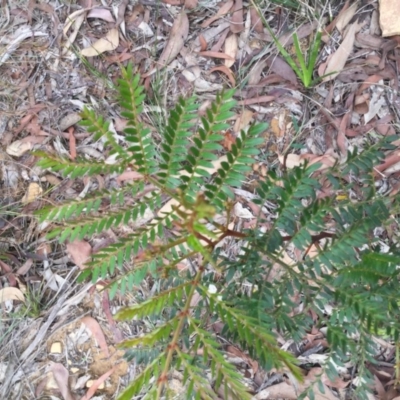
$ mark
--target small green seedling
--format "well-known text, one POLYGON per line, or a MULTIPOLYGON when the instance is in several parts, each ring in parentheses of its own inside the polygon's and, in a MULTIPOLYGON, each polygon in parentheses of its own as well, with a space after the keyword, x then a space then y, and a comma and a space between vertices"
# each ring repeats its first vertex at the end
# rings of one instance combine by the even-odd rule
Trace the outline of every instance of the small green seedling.
POLYGON ((297 32, 292 35, 294 45, 297 59, 298 58, 299 66, 280 42, 270 27, 268 23, 256 4, 252 1, 253 5, 257 11, 265 27, 268 31, 277 47, 280 53, 296 74, 301 81, 305 88, 310 88, 322 79, 327 75, 322 76, 314 80, 313 75, 321 42, 322 34, 321 30, 317 31, 315 38, 307 55, 305 57, 301 49, 297 32))

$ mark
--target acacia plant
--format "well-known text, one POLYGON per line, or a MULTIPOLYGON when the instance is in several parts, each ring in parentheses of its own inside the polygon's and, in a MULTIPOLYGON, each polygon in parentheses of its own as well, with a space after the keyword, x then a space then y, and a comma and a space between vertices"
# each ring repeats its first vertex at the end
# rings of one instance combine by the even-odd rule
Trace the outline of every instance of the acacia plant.
POLYGON ((235 200, 234 189, 243 187, 263 140, 259 135, 267 128, 265 123, 255 124, 239 134, 230 151, 223 150, 221 143, 236 104, 232 90, 219 93, 203 117, 198 117, 198 105, 195 98, 181 98, 171 112, 161 135, 162 143, 156 143, 141 119, 145 97, 138 77, 129 65, 122 73, 117 90, 122 116, 128 120, 124 133, 125 142, 118 141, 103 118, 88 108, 82 112, 82 125, 114 155, 114 164, 83 159, 72 160, 49 154, 41 154, 39 166, 72 178, 102 174, 119 174, 128 170, 136 171, 138 178, 135 183, 93 193, 82 199, 66 202, 39 211, 40 221, 53 221, 50 237, 57 237, 61 242, 92 237, 109 229, 119 232, 119 240, 94 254, 86 269, 81 274, 81 279, 108 279, 111 298, 135 289, 146 279, 155 286, 151 296, 120 310, 115 317, 119 320, 151 320, 154 328, 141 336, 128 338, 120 345, 128 350, 127 354, 143 364, 140 373, 118 398, 129 399, 140 394, 148 400, 168 395, 168 385, 172 371, 181 371, 187 398, 216 399, 218 389, 223 390, 225 398, 248 399, 251 394, 233 365, 224 356, 224 347, 211 327, 217 322, 224 327, 221 334, 257 360, 263 369, 281 368, 300 380, 304 372, 293 355, 280 349, 275 339, 276 333, 300 341, 315 323, 327 328, 330 360, 325 366, 328 376, 334 376, 338 364, 350 361, 368 384, 368 373, 364 362, 373 360, 374 348, 371 338, 375 332, 398 336, 400 316, 398 304, 398 249, 393 246, 385 254, 381 252, 374 229, 386 227, 396 205, 393 199, 376 193, 372 167, 384 157, 384 150, 391 148, 391 138, 373 139, 363 150, 349 153, 347 161, 321 173, 318 164, 301 166, 290 170, 272 170, 253 193, 259 211, 253 229, 233 229, 231 223, 235 200), (341 200, 317 195, 323 182, 325 190, 342 190, 341 200), (135 224, 149 209, 157 215, 148 223, 135 228, 135 224), (222 250, 227 241, 240 249, 229 256, 222 250), (120 226, 132 227, 132 233, 121 233, 120 226))

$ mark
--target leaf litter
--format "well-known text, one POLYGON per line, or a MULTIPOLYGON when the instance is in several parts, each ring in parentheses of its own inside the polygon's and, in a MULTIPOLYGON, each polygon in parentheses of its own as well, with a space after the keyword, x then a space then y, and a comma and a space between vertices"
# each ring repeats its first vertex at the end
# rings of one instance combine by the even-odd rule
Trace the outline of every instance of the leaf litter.
MULTIPOLYGON (((81 0, 75 9, 30 1, 27 10, 17 2, 7 3, 1 11, 0 92, 0 161, 1 209, 0 230, 2 249, 9 257, 1 266, 2 280, 0 291, 7 306, 2 312, 26 312, 24 320, 10 330, 2 330, 3 337, 22 344, 16 353, 9 340, 4 340, 0 365, 2 398, 12 398, 19 391, 29 393, 28 381, 32 383, 37 395, 56 393, 64 398, 106 398, 128 382, 126 372, 134 370, 113 347, 132 326, 116 324, 112 317, 117 305, 101 292, 107 282, 83 289, 73 281, 77 270, 82 269, 93 250, 113 241, 118 232, 109 231, 89 243, 71 242, 64 248, 52 242, 44 253, 38 250, 45 242, 43 228, 28 216, 45 203, 84 197, 89 191, 113 187, 139 177, 130 170, 117 177, 107 176, 89 180, 78 178, 73 181, 36 169, 32 150, 39 148, 73 158, 108 159, 100 142, 96 143, 76 125, 83 105, 91 106, 104 116, 114 119, 115 125, 123 124, 113 106, 112 87, 118 77, 118 65, 132 59, 159 108, 167 111, 181 94, 197 93, 206 105, 221 87, 237 87, 240 110, 232 122, 232 130, 226 132, 224 146, 228 149, 240 129, 245 129, 251 120, 268 121, 273 129, 266 133, 265 160, 257 160, 253 179, 260 179, 271 164, 277 162, 287 169, 306 161, 321 163, 320 170, 342 161, 347 151, 363 145, 367 137, 375 132, 385 135, 396 134, 399 117, 398 73, 396 68, 399 58, 398 33, 385 18, 393 11, 393 1, 373 2, 360 13, 362 2, 339 1, 331 10, 333 19, 309 21, 296 11, 276 4, 264 5, 263 10, 280 43, 291 53, 293 28, 300 40, 305 40, 305 50, 318 29, 322 28, 323 40, 314 71, 314 78, 323 78, 310 90, 305 92, 293 71, 277 49, 271 35, 264 27, 254 7, 241 0, 232 0, 204 5, 200 2, 167 0, 159 5, 149 0, 136 5, 124 1, 111 7, 81 0), (71 343, 65 350, 71 363, 67 363, 62 353, 51 353, 51 343, 71 343), (20 354, 19 367, 13 363, 11 354, 20 354), (100 355, 109 353, 117 367, 100 355), (290 28, 285 21, 292 19, 297 22, 290 28), (82 361, 83 354, 90 354, 90 359, 82 361), (86 320, 89 332, 81 327, 86 320), (46 370, 46 378, 36 370, 46 370), (381 10, 380 26, 376 15, 381 10), (14 213, 17 206, 23 214, 14 213), (55 323, 56 331, 47 322, 55 323), (37 302, 39 314, 34 313, 37 302)), ((253 359, 234 346, 226 347, 227 355, 248 380, 255 399, 297 398, 298 394, 318 380, 324 364, 325 332, 316 325, 315 331, 293 350, 300 362, 313 364, 302 388, 293 382, 287 372, 278 371, 267 374, 253 359)), ((368 366, 375 375, 375 395, 389 399, 398 398, 393 381, 393 350, 388 342, 380 341, 382 352, 377 364, 368 366)), ((376 186, 387 185, 390 196, 399 193, 400 155, 394 150, 376 169, 376 186)), ((356 377, 344 368, 335 382, 322 375, 322 391, 315 391, 315 399, 339 399, 349 387, 357 385, 356 377)), ((249 224, 256 209, 250 188, 237 195, 236 218, 249 224)), ((145 123, 153 127, 154 120, 144 115, 145 123)), ((332 191, 327 183, 321 197, 332 191)), ((119 303, 128 304, 130 298, 120 298, 119 303)), ((151 287, 140 288, 145 295, 151 287)), ((283 338, 280 345, 290 346, 283 338)))

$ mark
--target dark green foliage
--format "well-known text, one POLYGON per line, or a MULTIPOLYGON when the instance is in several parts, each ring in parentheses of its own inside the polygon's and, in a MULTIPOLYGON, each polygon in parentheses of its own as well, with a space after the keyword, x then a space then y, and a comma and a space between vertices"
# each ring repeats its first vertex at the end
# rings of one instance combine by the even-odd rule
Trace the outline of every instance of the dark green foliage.
MULTIPOLYGON (((266 124, 256 124, 241 132, 229 152, 223 150, 221 143, 235 104, 233 90, 219 94, 203 117, 198 118, 196 98, 180 99, 166 121, 161 143, 156 144, 140 119, 144 98, 143 90, 130 65, 122 74, 118 89, 119 101, 128 122, 125 132, 126 144, 117 143, 106 122, 89 109, 84 111, 82 125, 98 139, 103 138, 110 153, 117 154, 117 163, 110 165, 79 160, 75 162, 42 153, 39 165, 71 178, 85 175, 119 173, 131 168, 142 175, 138 183, 92 194, 83 199, 43 209, 38 214, 40 221, 50 220, 56 225, 49 235, 62 241, 80 239, 124 226, 133 226, 132 232, 94 254, 79 279, 110 279, 110 297, 136 290, 149 277, 156 286, 151 296, 119 311, 115 318, 122 320, 148 321, 152 327, 142 335, 127 340, 120 346, 129 349, 126 356, 146 365, 119 398, 129 399, 142 393, 147 400, 168 394, 167 382, 171 371, 177 368, 182 374, 188 398, 217 399, 216 389, 221 388, 227 398, 251 399, 238 371, 225 359, 223 347, 210 327, 216 320, 224 324, 222 335, 230 338, 266 369, 285 367, 297 378, 302 379, 295 358, 277 346, 274 331, 300 341, 315 322, 308 310, 318 316, 320 325, 327 327, 331 353, 336 364, 351 360, 369 377, 363 363, 372 357, 374 350, 371 335, 377 333, 398 336, 400 320, 398 293, 398 268, 400 257, 397 247, 392 245, 389 253, 381 253, 374 228, 385 228, 397 204, 394 200, 377 195, 374 187, 373 168, 384 156, 384 150, 393 148, 389 137, 349 153, 347 162, 322 173, 318 164, 301 166, 287 171, 271 170, 265 180, 259 183, 254 202, 260 209, 255 229, 236 231, 229 228, 229 217, 235 197, 232 189, 242 187, 263 142, 259 135, 266 129, 266 124), (321 182, 330 182, 332 192, 342 190, 344 201, 330 197, 320 198, 321 182), (239 251, 229 258, 219 247, 227 238, 236 244, 239 251), (133 225, 150 210, 157 215, 144 225, 133 225), (215 222, 218 215, 228 216, 226 223, 215 222), (160 212, 161 207, 171 198, 171 207, 160 212), (207 375, 210 371, 214 380, 210 382, 207 375)), ((334 373, 333 363, 324 366, 331 377, 334 373)))

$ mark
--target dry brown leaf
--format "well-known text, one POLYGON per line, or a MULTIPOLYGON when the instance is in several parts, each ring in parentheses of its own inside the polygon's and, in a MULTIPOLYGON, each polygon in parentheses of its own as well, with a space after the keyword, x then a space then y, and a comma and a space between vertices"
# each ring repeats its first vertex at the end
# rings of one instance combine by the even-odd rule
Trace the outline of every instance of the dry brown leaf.
POLYGON ((211 51, 204 51, 197 53, 201 56, 206 57, 217 58, 234 61, 230 55, 223 53, 211 51))
POLYGON ((232 33, 239 33, 243 31, 244 27, 243 19, 244 21, 243 12, 243 1, 241 0, 235 0, 235 5, 234 3, 233 11, 230 22, 230 29, 232 33))
POLYGON ((68 371, 62 364, 58 363, 52 363, 51 368, 52 373, 64 400, 75 400, 74 397, 71 392, 69 386, 69 373, 68 371))
POLYGON ((33 260, 32 258, 28 258, 22 265, 22 266, 17 269, 16 274, 17 275, 24 275, 29 271, 33 264, 33 260))
POLYGON ((97 342, 100 348, 103 352, 106 357, 109 357, 109 351, 107 343, 103 332, 98 322, 93 318, 89 316, 86 316, 81 319, 81 322, 85 324, 92 334, 97 342))
POLYGON ((343 69, 349 56, 351 55, 353 48, 355 38, 355 34, 361 29, 365 22, 359 23, 355 22, 349 28, 345 37, 343 41, 337 50, 330 59, 324 72, 325 75, 330 74, 329 76, 325 76, 323 79, 324 82, 332 80, 336 78, 337 76, 343 69))
POLYGON ((272 71, 282 77, 283 79, 288 81, 294 85, 297 85, 297 79, 296 75, 291 67, 284 60, 284 59, 279 56, 268 57, 265 61, 268 66, 270 66, 271 70, 272 71))
POLYGON ((23 196, 21 200, 22 204, 27 204, 32 202, 36 200, 42 195, 43 191, 41 186, 36 182, 31 182, 28 187, 28 189, 24 196, 23 196))
POLYGON ((119 33, 117 28, 114 28, 109 31, 105 37, 98 40, 90 46, 86 48, 81 50, 81 55, 88 57, 92 57, 96 56, 105 52, 114 50, 118 47, 119 43, 119 33))
POLYGON ((118 366, 116 366, 111 369, 105 373, 92 383, 92 384, 86 394, 86 395, 81 398, 81 400, 87 400, 91 399, 99 387, 110 377, 117 367, 118 366))
POLYGON ((24 294, 23 294, 21 290, 15 287, 5 287, 1 289, 0 290, 0 303, 1 303, 12 300, 16 300, 20 301, 25 302, 24 294))
POLYGON ((186 12, 183 10, 178 16, 174 22, 171 31, 170 36, 166 45, 158 61, 159 68, 167 65, 178 55, 181 50, 188 35, 189 31, 189 21, 186 12))
POLYGON ((222 143, 223 147, 231 152, 232 146, 236 141, 236 136, 232 134, 232 132, 228 130, 224 135, 224 139, 222 143))
POLYGON ((258 33, 263 33, 264 31, 264 27, 260 17, 257 10, 253 7, 250 7, 251 23, 252 28, 258 33))
POLYGON ((92 253, 92 249, 91 245, 87 242, 83 240, 75 240, 75 241, 68 243, 66 247, 70 258, 81 270, 88 267, 84 264, 89 260, 92 253))
POLYGON ((199 50, 203 51, 206 51, 207 47, 207 42, 204 38, 202 34, 201 35, 200 33, 199 38, 201 49, 199 50))
POLYGON ((225 61, 225 65, 228 69, 229 68, 233 65, 236 59, 238 50, 238 39, 236 34, 231 34, 231 35, 227 37, 225 41, 224 50, 225 54, 226 54, 232 58, 230 59, 226 59, 225 61))
POLYGON ((224 17, 228 14, 232 7, 234 3, 234 1, 232 0, 228 0, 227 2, 223 4, 216 14, 215 16, 211 17, 203 22, 201 25, 202 28, 205 28, 212 24, 215 21, 222 17, 224 17))
POLYGON ((215 71, 219 71, 225 73, 228 77, 229 81, 231 82, 232 86, 236 86, 236 82, 232 72, 230 69, 223 65, 219 66, 218 66, 211 69, 210 72, 211 73, 215 71))

